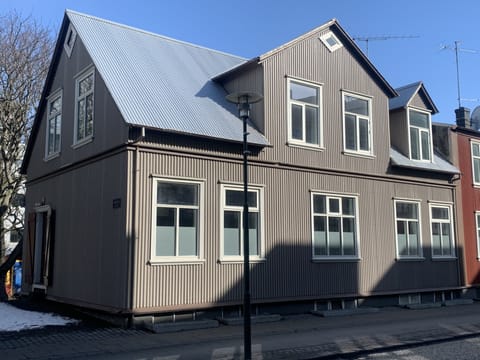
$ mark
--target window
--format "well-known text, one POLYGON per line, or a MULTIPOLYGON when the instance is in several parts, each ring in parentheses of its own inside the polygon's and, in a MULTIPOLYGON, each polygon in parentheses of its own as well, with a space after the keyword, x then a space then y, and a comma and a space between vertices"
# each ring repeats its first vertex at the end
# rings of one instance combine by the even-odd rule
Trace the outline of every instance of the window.
POLYGON ((152 245, 152 260, 156 259, 161 261, 170 259, 179 260, 183 258, 196 259, 200 257, 200 245, 201 205, 202 183, 179 180, 163 179, 156 179, 154 182, 154 211, 153 215, 154 221, 154 227, 152 245))
MULTIPOLYGON (((222 258, 227 259, 243 258, 243 213, 244 195, 243 188, 234 186, 223 186, 222 191, 223 196, 222 203, 222 258)), ((257 258, 263 257, 262 232, 262 189, 249 186, 247 198, 248 200, 248 227, 249 247, 250 257, 257 258)))
POLYGON ((430 117, 429 113, 422 112, 413 110, 409 110, 409 123, 410 145, 410 158, 414 160, 431 161, 432 157, 431 142, 430 117))
POLYGON ((330 31, 320 36, 320 39, 323 43, 329 50, 331 52, 332 52, 342 47, 342 44, 336 36, 330 31))
POLYGON ((76 102, 75 125, 75 144, 82 143, 92 138, 93 134, 94 106, 94 70, 92 69, 77 79, 76 84, 76 102))
POLYGON ((347 257, 358 258, 357 206, 357 198, 352 196, 340 196, 313 193, 312 196, 313 230, 313 258, 347 257))
POLYGON ((369 155, 372 155, 371 136, 371 99, 367 97, 343 93, 343 108, 344 130, 344 150, 347 152, 352 152, 369 155))
POLYGON ((411 201, 401 201, 395 200, 396 233, 397 255, 399 258, 418 257, 422 256, 420 229, 420 224, 419 203, 411 201))
POLYGON ((480 260, 480 213, 478 210, 475 214, 476 222, 476 227, 477 245, 477 259, 480 260))
POLYGON ((453 236, 453 224, 451 218, 451 207, 447 205, 431 205, 430 208, 432 241, 432 257, 453 257, 455 256, 453 236))
POLYGON ((322 143, 321 100, 321 87, 317 85, 308 84, 304 82, 288 80, 289 104, 289 142, 304 145, 320 147, 322 143))
POLYGON ((472 141, 471 145, 472 163, 473 179, 474 185, 479 185, 480 187, 480 144, 472 141))
POLYGON ((47 112, 47 126, 46 143, 46 160, 52 157, 60 152, 61 128, 62 106, 62 92, 58 92, 49 98, 47 112))
POLYGON ((71 23, 67 31, 67 34, 65 38, 64 44, 64 48, 66 52, 68 57, 70 57, 72 52, 73 48, 76 38, 77 33, 76 32, 72 25, 71 23))

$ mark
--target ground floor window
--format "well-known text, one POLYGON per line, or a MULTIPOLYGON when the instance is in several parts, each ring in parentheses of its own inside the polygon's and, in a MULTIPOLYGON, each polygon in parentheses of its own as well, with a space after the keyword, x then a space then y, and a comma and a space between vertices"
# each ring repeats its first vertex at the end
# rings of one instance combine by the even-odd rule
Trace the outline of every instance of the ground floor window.
POLYGON ((198 258, 200 254, 201 197, 202 193, 202 183, 190 181, 170 179, 155 179, 153 192, 154 198, 154 226, 152 246, 152 258, 161 260, 175 258, 198 258))
POLYGON ((313 242, 313 257, 318 258, 341 257, 358 257, 358 243, 357 216, 357 197, 353 196, 335 195, 312 193, 312 214, 313 232, 312 236, 313 242))
MULTIPOLYGON (((222 258, 227 259, 243 258, 243 223, 244 217, 243 213, 244 195, 243 187, 239 186, 226 185, 222 187, 222 258)), ((250 257, 262 257, 263 248, 262 225, 262 215, 263 211, 262 196, 262 189, 257 187, 249 187, 247 192, 248 214, 248 226, 249 248, 250 257)))
POLYGON ((411 201, 395 200, 395 210, 396 232, 397 257, 401 258, 416 257, 421 257, 422 255, 420 224, 419 202, 415 201, 411 201))
POLYGON ((451 217, 451 206, 447 205, 435 205, 431 204, 430 208, 432 243, 432 257, 455 257, 453 223, 451 217))

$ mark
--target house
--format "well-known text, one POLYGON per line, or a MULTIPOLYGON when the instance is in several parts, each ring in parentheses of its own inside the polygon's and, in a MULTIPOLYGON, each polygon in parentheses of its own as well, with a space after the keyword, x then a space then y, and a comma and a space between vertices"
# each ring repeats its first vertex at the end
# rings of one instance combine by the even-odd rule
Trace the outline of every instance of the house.
POLYGON ((434 142, 439 151, 462 172, 458 177, 459 183, 456 194, 458 226, 459 244, 460 256, 462 265, 461 272, 465 288, 470 291, 472 297, 477 297, 480 285, 480 195, 480 127, 478 121, 478 108, 470 115, 470 110, 464 107, 460 107, 455 110, 456 116, 456 125, 440 124, 434 124, 434 142))
POLYGON ((439 300, 438 295, 459 296, 461 287, 455 235, 455 185, 452 180, 459 170, 433 153, 431 115, 437 111, 422 84, 407 91, 393 89, 335 19, 275 49, 252 59, 245 59, 71 11, 66 12, 22 168, 27 175, 27 239, 24 249, 24 292, 40 291, 49 299, 131 317, 217 309, 240 309, 242 302, 242 123, 235 107, 224 99, 227 94, 248 89, 264 95, 264 101, 252 105, 249 133, 249 221, 252 305, 260 311, 274 304, 300 304, 305 307, 332 309, 375 303, 392 304, 439 300))

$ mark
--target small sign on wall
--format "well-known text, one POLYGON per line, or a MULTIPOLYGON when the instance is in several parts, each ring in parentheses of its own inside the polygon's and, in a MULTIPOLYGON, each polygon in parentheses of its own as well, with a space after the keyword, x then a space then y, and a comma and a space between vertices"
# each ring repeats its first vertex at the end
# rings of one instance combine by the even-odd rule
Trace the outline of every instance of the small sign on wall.
POLYGON ((121 199, 119 198, 115 198, 117 199, 113 199, 112 203, 112 207, 115 209, 121 208, 121 199))

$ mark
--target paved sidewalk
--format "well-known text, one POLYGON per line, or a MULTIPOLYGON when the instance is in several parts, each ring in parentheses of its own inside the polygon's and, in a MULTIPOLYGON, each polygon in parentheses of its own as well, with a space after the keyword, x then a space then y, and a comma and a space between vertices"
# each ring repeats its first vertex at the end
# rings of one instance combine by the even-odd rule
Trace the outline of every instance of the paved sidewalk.
MULTIPOLYGON (((480 303, 457 306, 418 310, 409 310, 398 308, 385 308, 376 313, 371 314, 324 318, 307 314, 284 317, 282 321, 273 323, 253 324, 252 329, 252 346, 254 357, 258 359, 272 359, 353 358, 357 355, 377 349, 395 348, 420 343, 441 341, 470 336, 480 335, 480 303)), ((242 326, 222 326, 212 329, 188 331, 177 333, 154 334, 146 331, 87 325, 41 329, 13 333, 0 333, 0 356, 1 360, 18 359, 153 359, 157 360, 190 359, 242 359, 243 330, 242 326)))

